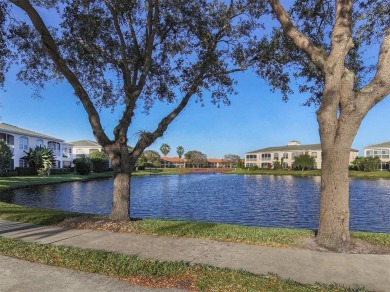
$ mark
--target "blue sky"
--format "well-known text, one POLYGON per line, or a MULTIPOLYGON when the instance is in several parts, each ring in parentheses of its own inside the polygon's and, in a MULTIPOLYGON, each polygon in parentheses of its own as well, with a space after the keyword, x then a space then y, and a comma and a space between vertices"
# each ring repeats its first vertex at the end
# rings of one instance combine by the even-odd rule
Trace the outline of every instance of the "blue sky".
MULTIPOLYGON (((248 71, 234 75, 238 81, 236 88, 238 95, 231 96, 231 105, 218 108, 205 96, 204 106, 193 101, 189 105, 170 126, 164 136, 156 141, 149 149, 158 150, 162 142, 170 145, 172 150, 168 156, 176 156, 176 146, 183 146, 185 151, 194 150, 202 151, 210 158, 220 158, 229 153, 237 154, 243 157, 245 152, 271 146, 286 145, 289 140, 298 140, 305 144, 319 143, 318 126, 315 113, 316 108, 301 106, 308 96, 296 94, 290 96, 290 100, 286 103, 281 100, 281 94, 277 92, 272 93, 269 86, 252 72, 248 71)), ((32 99, 32 90, 22 83, 15 80, 15 71, 11 70, 5 85, 6 92, 0 92, 0 120, 5 123, 40 132, 70 141, 85 139, 94 140, 87 116, 82 106, 78 104, 71 87, 66 83, 48 87, 42 92, 43 100, 32 99)), ((353 144, 354 148, 362 151, 363 146, 390 141, 390 97, 388 97, 370 111, 363 122, 353 144)), ((167 114, 173 106, 162 103, 156 103, 150 114, 146 115, 140 111, 136 114, 134 122, 129 131, 129 144, 134 146, 137 130, 153 130, 163 115, 167 114)), ((120 116, 120 111, 103 110, 101 114, 103 127, 108 135, 112 137, 112 130, 120 116)))

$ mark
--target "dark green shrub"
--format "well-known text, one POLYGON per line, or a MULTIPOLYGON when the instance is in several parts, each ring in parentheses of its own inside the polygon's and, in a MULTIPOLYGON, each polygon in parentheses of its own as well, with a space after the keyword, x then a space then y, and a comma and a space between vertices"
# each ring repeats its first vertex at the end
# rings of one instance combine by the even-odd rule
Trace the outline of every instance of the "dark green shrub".
POLYGON ((18 176, 29 176, 36 175, 37 173, 34 167, 16 167, 15 170, 18 176))
POLYGON ((107 171, 107 170, 109 166, 109 162, 106 154, 102 152, 97 151, 90 154, 90 160, 92 163, 92 170, 95 172, 102 172, 107 171))
POLYGON ((12 162, 12 157, 13 155, 8 145, 2 140, 0 140, 0 175, 9 171, 10 171, 12 162))
POLYGON ((75 172, 74 171, 74 169, 68 168, 63 168, 61 169, 51 169, 51 175, 61 175, 71 173, 75 172))
POLYGON ((78 174, 85 175, 89 174, 92 168, 92 164, 89 158, 85 157, 81 157, 73 160, 74 166, 75 164, 75 169, 78 174))

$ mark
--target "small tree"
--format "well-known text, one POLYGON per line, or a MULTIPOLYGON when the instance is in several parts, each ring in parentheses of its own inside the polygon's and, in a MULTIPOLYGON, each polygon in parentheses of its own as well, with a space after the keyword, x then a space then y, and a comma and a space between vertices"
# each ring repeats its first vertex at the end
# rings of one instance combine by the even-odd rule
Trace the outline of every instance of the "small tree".
POLYGON ((273 163, 273 169, 276 170, 282 169, 282 164, 279 160, 275 160, 273 163))
POLYGON ((182 146, 178 146, 177 149, 177 154, 179 158, 183 158, 182 157, 184 153, 184 148, 182 146))
POLYGON ((156 151, 152 150, 148 150, 144 152, 145 162, 145 166, 148 167, 152 167, 156 168, 161 166, 160 157, 159 153, 156 151))
POLYGON ((0 176, 4 174, 5 172, 11 168, 12 157, 13 155, 8 145, 2 140, 0 140, 0 176))
POLYGON ((95 172, 102 172, 107 170, 109 165, 109 161, 106 154, 103 152, 97 151, 90 153, 90 160, 92 164, 92 170, 95 172))
POLYGON ((360 171, 364 171, 364 169, 365 157, 359 156, 357 157, 356 157, 354 161, 351 163, 354 169, 360 171))
POLYGON ((293 167, 299 169, 303 171, 306 169, 310 169, 314 168, 315 160, 315 158, 306 153, 298 156, 294 158, 293 167))
POLYGON ((356 157, 352 164, 355 170, 362 171, 368 171, 366 172, 376 171, 381 161, 379 158, 380 157, 356 157))
POLYGON ((364 171, 369 172, 375 171, 378 170, 379 166, 379 165, 381 162, 380 158, 376 156, 374 157, 367 157, 365 158, 364 167, 364 171))
POLYGON ((207 165, 207 155, 201 152, 196 150, 191 150, 193 151, 188 151, 185 155, 186 162, 193 167, 201 167, 205 165, 207 165))
POLYGON ((239 155, 233 154, 226 154, 225 156, 224 154, 223 162, 225 166, 230 167, 237 167, 241 159, 239 155))
POLYGON ((87 157, 83 156, 73 160, 73 162, 75 166, 75 170, 78 174, 85 175, 89 174, 91 171, 92 167, 92 163, 90 159, 87 157))

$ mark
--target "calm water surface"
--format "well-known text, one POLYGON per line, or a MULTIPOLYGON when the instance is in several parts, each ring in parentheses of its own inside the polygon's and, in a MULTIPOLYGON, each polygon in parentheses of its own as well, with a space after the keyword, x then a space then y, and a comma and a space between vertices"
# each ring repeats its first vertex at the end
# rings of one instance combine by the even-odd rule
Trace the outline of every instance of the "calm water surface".
MULTIPOLYGON (((192 175, 153 176, 133 177, 131 184, 131 217, 136 218, 151 218, 231 223, 252 226, 283 227, 291 227, 317 229, 317 224, 319 207, 320 177, 265 176, 257 175, 250 176, 234 175, 193 174, 192 175)), ((84 183, 77 182, 21 189, 0 194, 0 200, 21 205, 73 211, 85 213, 104 214, 110 214, 112 201, 112 179, 84 183)), ((390 233, 390 180, 382 179, 371 180, 357 179, 352 178, 350 184, 351 230, 373 231, 390 233)))

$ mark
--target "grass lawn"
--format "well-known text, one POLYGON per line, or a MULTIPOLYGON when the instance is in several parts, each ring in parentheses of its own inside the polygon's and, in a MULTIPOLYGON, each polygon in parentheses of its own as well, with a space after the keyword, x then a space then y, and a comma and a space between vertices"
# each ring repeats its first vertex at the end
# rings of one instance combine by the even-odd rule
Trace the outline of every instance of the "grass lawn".
POLYGON ((334 285, 330 286, 318 284, 310 285, 297 283, 292 281, 283 280, 274 275, 259 276, 246 272, 183 262, 171 262, 140 259, 135 256, 125 255, 111 252, 31 243, 4 238, 0 238, 0 254, 19 258, 35 262, 88 272, 106 275, 136 284, 154 287, 174 287, 199 291, 325 291, 367 291, 363 289, 352 289, 334 285))
POLYGON ((12 189, 16 189, 26 187, 37 185, 44 185, 76 181, 85 181, 97 179, 108 178, 113 176, 113 171, 97 173, 91 173, 88 175, 81 175, 73 173, 69 174, 59 175, 54 175, 42 177, 36 176, 26 176, 4 177, 0 177, 0 192, 12 189))

